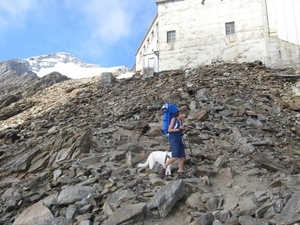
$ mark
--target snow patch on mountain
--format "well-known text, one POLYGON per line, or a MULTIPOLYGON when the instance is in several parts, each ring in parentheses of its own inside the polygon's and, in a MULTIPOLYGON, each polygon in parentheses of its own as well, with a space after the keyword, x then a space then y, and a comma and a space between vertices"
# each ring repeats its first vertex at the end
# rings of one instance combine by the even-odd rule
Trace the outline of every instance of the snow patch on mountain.
POLYGON ((134 73, 129 71, 128 67, 122 66, 105 68, 95 64, 88 64, 68 53, 61 52, 59 53, 54 53, 47 55, 36 56, 25 59, 30 65, 30 69, 40 77, 42 77, 52 72, 58 72, 73 79, 77 79, 91 77, 99 75, 104 72, 110 72, 114 74, 118 80, 120 79, 132 77, 134 73))

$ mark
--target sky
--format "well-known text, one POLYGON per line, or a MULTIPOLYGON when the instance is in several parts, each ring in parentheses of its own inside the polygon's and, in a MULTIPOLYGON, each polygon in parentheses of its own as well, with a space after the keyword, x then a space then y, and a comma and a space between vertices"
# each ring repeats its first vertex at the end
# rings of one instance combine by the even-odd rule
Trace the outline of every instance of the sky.
POLYGON ((26 59, 32 56, 46 55, 58 52, 66 52, 71 54, 87 63, 97 64, 103 67, 126 66, 133 67, 135 60, 135 54, 137 49, 153 19, 157 11, 156 0, 0 0, 0 61, 5 61, 11 59, 26 59))

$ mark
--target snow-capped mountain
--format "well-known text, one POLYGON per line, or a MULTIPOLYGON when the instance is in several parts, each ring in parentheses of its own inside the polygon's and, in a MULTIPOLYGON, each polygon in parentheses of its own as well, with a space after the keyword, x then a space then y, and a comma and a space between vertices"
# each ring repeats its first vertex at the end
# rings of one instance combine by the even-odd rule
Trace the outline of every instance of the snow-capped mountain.
POLYGON ((118 78, 124 78, 132 76, 133 74, 128 68, 124 66, 114 67, 105 68, 98 65, 86 63, 72 55, 64 52, 54 53, 48 55, 44 55, 31 57, 27 59, 24 59, 24 61, 29 63, 29 70, 37 74, 38 77, 42 77, 52 72, 58 72, 73 79, 77 79, 82 78, 91 77, 99 75, 104 72, 111 72, 118 78))

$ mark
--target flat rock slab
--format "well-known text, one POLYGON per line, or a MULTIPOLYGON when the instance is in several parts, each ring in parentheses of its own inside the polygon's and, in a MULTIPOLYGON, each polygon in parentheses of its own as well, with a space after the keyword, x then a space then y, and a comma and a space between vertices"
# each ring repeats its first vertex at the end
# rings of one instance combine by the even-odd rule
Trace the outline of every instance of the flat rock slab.
POLYGON ((145 216, 146 203, 139 203, 137 204, 128 204, 122 207, 117 209, 107 220, 102 223, 104 225, 111 225, 122 224, 127 222, 132 221, 136 222, 143 221, 145 216))
POLYGON ((281 216, 278 224, 294 224, 299 222, 300 221, 299 206, 300 198, 300 194, 299 192, 295 192, 297 193, 294 193, 284 207, 281 213, 281 216))
POLYGON ((81 199, 86 197, 90 194, 96 193, 96 188, 91 187, 87 186, 71 186, 64 189, 62 190, 58 197, 58 203, 59 205, 70 204, 77 202, 75 201, 80 201, 81 199))
POLYGON ((19 215, 13 224, 14 225, 24 225, 43 224, 48 224, 45 222, 49 221, 51 221, 55 218, 54 217, 50 210, 45 206, 44 206, 42 202, 38 202, 25 210, 19 215))
POLYGON ((151 209, 158 208, 159 213, 161 217, 166 217, 177 201, 183 198, 185 193, 185 183, 180 178, 179 180, 173 181, 169 183, 165 186, 160 189, 153 197, 149 203, 148 202, 147 208, 151 210, 151 209))

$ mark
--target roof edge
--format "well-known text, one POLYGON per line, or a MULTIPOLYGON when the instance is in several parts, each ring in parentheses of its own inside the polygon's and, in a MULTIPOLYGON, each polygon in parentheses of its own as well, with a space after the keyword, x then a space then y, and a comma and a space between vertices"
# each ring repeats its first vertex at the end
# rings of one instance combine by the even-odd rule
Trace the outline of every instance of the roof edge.
POLYGON ((139 45, 135 54, 136 55, 137 55, 142 46, 142 44, 143 44, 151 29, 155 23, 158 17, 158 13, 156 13, 156 14, 147 30, 147 31, 139 45))

